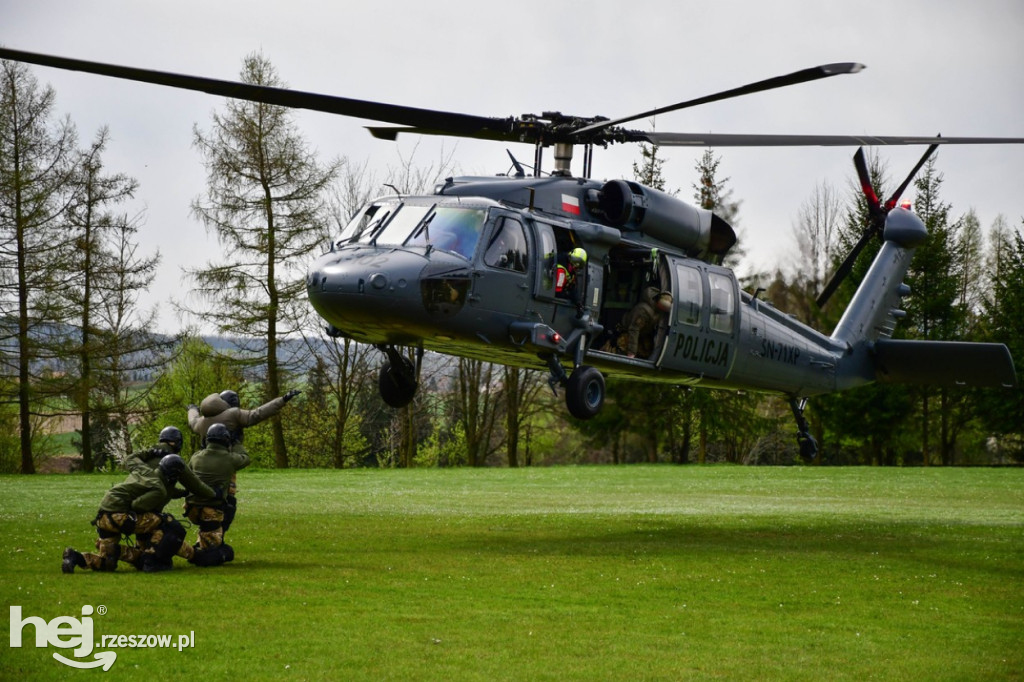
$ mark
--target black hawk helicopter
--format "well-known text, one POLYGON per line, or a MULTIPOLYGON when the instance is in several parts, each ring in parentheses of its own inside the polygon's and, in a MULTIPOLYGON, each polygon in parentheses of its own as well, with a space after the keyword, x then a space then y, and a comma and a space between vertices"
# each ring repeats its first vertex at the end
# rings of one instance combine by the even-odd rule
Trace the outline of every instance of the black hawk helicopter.
POLYGON ((898 202, 902 193, 938 144, 1024 143, 1024 138, 908 137, 702 134, 638 131, 621 124, 703 104, 862 70, 860 63, 838 63, 819 66, 618 119, 568 116, 557 112, 501 118, 432 110, 85 61, 0 48, 0 58, 192 90, 268 104, 320 111, 392 124, 368 128, 375 137, 392 140, 404 132, 534 144, 532 175, 513 157, 514 176, 449 178, 427 196, 384 196, 363 207, 308 270, 308 297, 332 335, 374 345, 386 355, 378 382, 383 401, 398 408, 414 399, 424 349, 549 372, 552 389, 563 387, 569 413, 584 420, 600 412, 605 398, 605 376, 689 386, 770 392, 787 396, 796 421, 801 454, 811 458, 817 450, 803 414, 807 398, 876 381, 965 386, 1016 386, 1016 373, 1006 345, 890 339, 909 288, 902 282, 915 247, 928 236, 924 223, 898 202), (733 228, 715 214, 630 180, 590 180, 593 147, 630 142, 672 146, 859 146, 854 158, 871 216, 861 237, 817 300, 823 306, 871 238, 881 238, 883 245, 831 336, 823 334, 740 289, 733 271, 718 264, 737 240, 733 228), (870 184, 862 145, 930 145, 897 191, 882 204, 870 184), (640 304, 653 319, 639 354, 618 338, 640 304), (573 177, 570 166, 575 146, 583 147, 583 176, 573 177), (554 170, 541 174, 544 149, 554 146, 554 170), (415 347, 415 364, 399 350, 415 347))

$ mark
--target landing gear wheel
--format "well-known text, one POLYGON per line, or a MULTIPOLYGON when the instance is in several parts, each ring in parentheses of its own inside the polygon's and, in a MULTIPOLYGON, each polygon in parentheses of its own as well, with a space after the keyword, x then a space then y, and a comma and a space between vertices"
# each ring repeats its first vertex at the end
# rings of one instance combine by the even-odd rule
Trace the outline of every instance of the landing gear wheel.
POLYGON ((584 420, 592 418, 600 412, 605 398, 605 384, 604 377, 598 369, 590 366, 580 365, 571 374, 566 385, 566 402, 568 410, 572 416, 584 420))
POLYGON ((816 458, 818 451, 818 447, 814 438, 808 433, 798 433, 797 439, 799 444, 800 456, 805 463, 810 463, 816 458))
POLYGON ((393 408, 401 408, 411 403, 418 387, 411 366, 400 367, 393 367, 391 362, 385 362, 380 371, 378 384, 381 397, 386 404, 393 408))

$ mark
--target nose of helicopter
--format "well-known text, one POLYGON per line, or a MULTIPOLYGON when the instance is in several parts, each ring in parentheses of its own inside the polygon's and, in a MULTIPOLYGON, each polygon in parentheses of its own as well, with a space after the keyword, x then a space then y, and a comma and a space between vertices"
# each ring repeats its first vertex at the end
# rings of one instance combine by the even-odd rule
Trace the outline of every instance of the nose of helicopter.
POLYGON ((358 341, 373 343, 409 344, 430 334, 439 313, 451 313, 453 304, 461 307, 469 281, 468 263, 452 255, 437 251, 431 252, 371 247, 353 247, 331 252, 317 259, 310 267, 307 277, 307 289, 310 302, 321 317, 338 330, 358 341), (430 273, 444 273, 442 306, 432 304, 439 280, 430 273), (446 276, 456 272, 456 279, 465 283, 460 296, 448 294, 455 289, 446 276))

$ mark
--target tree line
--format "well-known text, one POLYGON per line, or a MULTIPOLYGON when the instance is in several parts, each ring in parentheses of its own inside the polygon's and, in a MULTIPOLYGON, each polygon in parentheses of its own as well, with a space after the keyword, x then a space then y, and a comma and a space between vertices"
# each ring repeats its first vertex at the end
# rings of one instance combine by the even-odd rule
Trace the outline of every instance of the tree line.
MULTIPOLYGON (((297 387, 304 391, 281 417, 247 432, 247 446, 259 465, 272 467, 465 466, 608 462, 690 462, 791 463, 796 457, 795 428, 785 402, 770 396, 610 381, 603 414, 588 423, 570 420, 542 373, 427 353, 414 403, 396 412, 382 406, 376 387, 381 357, 376 349, 326 335, 304 298, 305 263, 347 222, 347 217, 386 183, 402 193, 423 192, 451 170, 450 158, 422 167, 405 158, 383 178, 342 158, 321 161, 305 142, 288 109, 228 99, 205 126, 194 125, 194 145, 207 173, 207 189, 190 208, 221 246, 218 260, 185 271, 196 295, 176 308, 232 340, 230 351, 208 344, 195 328, 171 337, 154 333, 156 312, 141 309, 138 295, 152 283, 160 254, 141 254, 137 239, 143 220, 126 209, 139 190, 137 181, 103 166, 108 130, 102 129, 83 147, 72 122, 55 114, 55 93, 21 64, 0 61, 0 260, 0 470, 29 472, 54 449, 48 435, 63 416, 77 425, 75 443, 86 471, 152 442, 162 427, 173 423, 187 433, 185 406, 229 387, 239 392, 244 406, 255 406, 297 387)), ((1023 456, 1024 403, 1020 390, 919 389, 875 385, 811 401, 808 413, 825 462, 900 465, 1020 462, 1023 456)), ((907 281, 913 291, 897 334, 909 338, 999 341, 1008 345, 1019 367, 1024 359, 1024 241, 1003 217, 985 233, 973 211, 957 216, 941 198, 942 174, 933 158, 915 182, 915 209, 929 227, 929 240, 916 253, 907 281)), ((813 302, 825 279, 862 231, 868 208, 854 183, 846 191, 820 184, 801 208, 793 236, 797 264, 743 277, 743 286, 826 333, 833 327, 871 259, 868 252, 824 310, 813 302)), ((708 150, 695 166, 694 201, 741 228, 738 202, 719 170, 722 159, 708 150)), ((633 175, 644 184, 665 190, 659 148, 643 146, 633 175)), ((246 56, 240 78, 249 84, 284 86, 265 56, 246 56)), ((876 188, 888 183, 885 166, 874 156, 870 170, 876 188)), ((741 242, 726 264, 736 268, 743 260, 741 242)))

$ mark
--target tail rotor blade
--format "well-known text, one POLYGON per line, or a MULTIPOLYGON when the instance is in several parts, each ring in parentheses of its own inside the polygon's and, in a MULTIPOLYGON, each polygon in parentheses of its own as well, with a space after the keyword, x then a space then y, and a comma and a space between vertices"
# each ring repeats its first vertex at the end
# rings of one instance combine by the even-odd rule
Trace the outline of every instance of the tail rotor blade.
POLYGON ((859 147, 854 156, 854 162, 861 185, 862 190, 867 200, 869 212, 873 217, 880 207, 880 203, 876 193, 872 185, 863 149, 863 147, 859 147))
POLYGON ((884 209, 886 213, 895 206, 903 192, 913 179, 921 168, 938 147, 937 143, 930 145, 917 164, 904 181, 885 204, 884 209))
POLYGON ((836 270, 827 284, 818 297, 816 301, 819 308, 824 306, 838 288, 841 283, 849 274, 857 258, 870 239, 873 234, 869 231, 865 231, 861 238, 855 245, 844 260, 836 270))
POLYGON ((854 156, 854 163, 862 189, 867 202, 869 216, 868 223, 859 240, 837 269, 817 299, 818 306, 823 307, 841 283, 849 274, 859 254, 874 234, 882 235, 887 215, 896 204, 902 194, 921 168, 938 147, 938 144, 931 144, 910 173, 885 204, 881 205, 877 195, 871 183, 870 174, 862 147, 857 150, 854 156))

